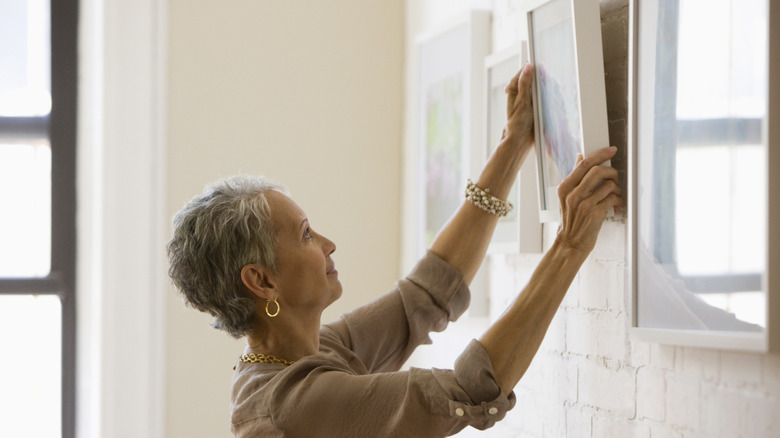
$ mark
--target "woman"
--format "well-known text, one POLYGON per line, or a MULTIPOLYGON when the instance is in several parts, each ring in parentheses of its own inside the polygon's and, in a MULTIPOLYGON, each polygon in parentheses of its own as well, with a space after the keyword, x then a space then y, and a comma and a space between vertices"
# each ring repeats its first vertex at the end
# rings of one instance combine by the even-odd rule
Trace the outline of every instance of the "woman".
POLYGON ((303 210, 278 186, 257 178, 235 177, 216 184, 187 204, 174 220, 174 236, 168 246, 171 276, 189 304, 216 317, 216 325, 236 337, 247 336, 247 346, 234 371, 231 412, 233 433, 239 437, 434 437, 453 434, 469 425, 483 430, 502 418, 516 404, 513 389, 529 365, 569 285, 592 248, 607 212, 621 203, 616 170, 597 165, 614 156, 615 148, 603 149, 584 159, 559 187, 563 220, 557 238, 525 288, 504 315, 478 340, 473 340, 455 363, 454 370, 416 369, 398 371, 416 347, 427 341, 430 330, 439 331, 465 311, 469 301, 468 286, 481 263, 499 216, 511 207, 505 199, 525 157, 533 146, 533 118, 530 93, 533 69, 529 64, 508 84, 508 120, 501 141, 475 184, 469 183, 466 200, 436 238, 429 251, 408 276, 383 297, 342 317, 338 322, 320 326, 322 311, 343 292, 332 256, 337 246, 312 228, 303 210))

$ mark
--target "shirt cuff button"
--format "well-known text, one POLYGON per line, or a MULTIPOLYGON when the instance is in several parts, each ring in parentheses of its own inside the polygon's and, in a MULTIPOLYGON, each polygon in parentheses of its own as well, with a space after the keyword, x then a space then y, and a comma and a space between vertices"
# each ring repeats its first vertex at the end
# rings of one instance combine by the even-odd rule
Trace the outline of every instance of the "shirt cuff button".
POLYGON ((458 408, 455 410, 455 414, 459 417, 463 417, 465 413, 463 409, 462 408, 458 408))
POLYGON ((488 411, 488 412, 490 415, 494 415, 498 413, 498 408, 494 407, 491 407, 488 411))

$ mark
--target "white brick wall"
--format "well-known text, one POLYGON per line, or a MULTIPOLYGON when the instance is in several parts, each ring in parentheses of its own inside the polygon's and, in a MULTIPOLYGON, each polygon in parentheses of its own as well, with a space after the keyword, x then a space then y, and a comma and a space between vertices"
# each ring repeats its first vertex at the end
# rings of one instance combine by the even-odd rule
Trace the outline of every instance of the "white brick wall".
MULTIPOLYGON (((629 323, 625 307, 626 294, 625 275, 626 226, 622 222, 605 223, 598 245, 578 276, 558 312, 534 362, 516 389, 518 404, 505 420, 484 434, 468 429, 460 437, 588 437, 687 438, 780 437, 780 357, 658 345, 630 340, 627 335, 629 323)), ((621 148, 626 148, 627 37, 628 21, 627 0, 601 0, 611 142, 621 148)), ((491 316, 496 318, 525 283, 539 259, 536 255, 494 256, 490 262, 491 316)), ((523 37, 522 0, 494 0, 493 49, 497 51, 514 44, 523 37)), ((406 10, 417 28, 408 29, 411 36, 436 23, 437 11, 430 1, 409 0, 406 10)), ((623 150, 613 164, 625 175, 625 154, 623 150)), ((452 5, 439 4, 442 16, 453 17, 452 5)), ((468 7, 468 2, 460 2, 458 7, 468 7)), ((546 231, 548 241, 553 230, 546 231)), ((431 366, 421 361, 418 366, 431 366)))

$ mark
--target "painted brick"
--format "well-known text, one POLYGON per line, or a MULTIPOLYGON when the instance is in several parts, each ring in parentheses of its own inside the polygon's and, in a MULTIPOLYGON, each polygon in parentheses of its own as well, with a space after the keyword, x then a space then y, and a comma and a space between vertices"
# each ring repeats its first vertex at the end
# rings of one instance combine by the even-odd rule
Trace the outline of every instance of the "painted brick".
POLYGON ((516 390, 517 404, 512 412, 517 412, 514 424, 524 432, 521 436, 526 436, 541 437, 543 432, 543 424, 538 418, 538 407, 536 401, 537 394, 521 388, 520 392, 516 390))
POLYGON ((564 361, 559 354, 549 353, 537 359, 541 359, 537 365, 535 379, 536 389, 543 391, 546 396, 545 399, 550 401, 551 405, 573 404, 577 402, 578 378, 578 367, 571 361, 564 361))
POLYGON ((567 309, 566 314, 566 346, 568 352, 583 355, 591 354, 595 347, 595 341, 593 337, 590 321, 594 317, 586 311, 579 309, 567 309))
POLYGON ((650 438, 650 429, 648 425, 630 421, 622 420, 616 420, 610 417, 596 416, 592 422, 592 438, 613 438, 617 437, 626 438, 650 438))
MULTIPOLYGON (((586 288, 580 287, 578 291, 579 299, 578 303, 580 307, 588 309, 601 310, 607 310, 607 300, 606 287, 590 288, 586 288)), ((590 260, 580 269, 579 280, 580 284, 599 284, 600 280, 604 278, 608 274, 608 270, 604 264, 590 260)))
POLYGON ((547 437, 562 437, 567 433, 566 422, 566 418, 567 410, 565 406, 561 404, 556 405, 547 409, 543 418, 542 419, 542 428, 543 432, 542 436, 547 437))
POLYGON ((607 310, 627 312, 626 303, 628 302, 627 295, 629 291, 627 283, 627 275, 625 262, 621 260, 620 261, 604 262, 609 264, 609 268, 605 274, 608 282, 605 287, 607 302, 607 310))
POLYGON ((569 352, 585 356, 591 355, 602 356, 621 361, 625 360, 627 352, 627 334, 624 315, 612 312, 598 311, 589 311, 582 309, 568 309, 566 315, 567 319, 566 332, 566 347, 569 352))
POLYGON ((567 314, 566 337, 566 346, 569 352, 581 355, 594 355, 603 356, 618 360, 625 360, 627 352, 626 328, 624 315, 613 312, 578 309, 568 309, 567 314))
POLYGON ((695 438, 691 433, 686 434, 686 432, 676 427, 664 424, 656 427, 651 430, 651 438, 695 438))
POLYGON ((681 348, 682 358, 682 370, 691 373, 699 373, 704 381, 711 382, 717 382, 720 377, 720 352, 715 350, 710 350, 695 348, 681 348))
POLYGON ((780 437, 780 406, 780 402, 778 402, 777 395, 773 394, 764 399, 752 399, 748 405, 748 421, 745 422, 743 429, 745 437, 780 437))
POLYGON ((780 355, 768 355, 765 356, 762 368, 762 386, 765 387, 774 399, 780 400, 780 355))
POLYGON ((511 416, 494 425, 493 427, 485 431, 482 431, 468 427, 455 436, 458 438, 495 438, 518 437, 533 437, 533 435, 526 433, 519 427, 510 421, 511 416), (466 433, 469 435, 461 435, 466 433))
POLYGON ((533 412, 520 411, 520 406, 516 406, 504 419, 495 426, 486 432, 491 437, 517 437, 534 436, 526 430, 524 423, 530 422, 529 418, 533 416, 533 412))
POLYGON ((747 385, 757 386, 761 381, 762 376, 761 363, 761 356, 757 354, 744 354, 729 352, 720 352, 720 381, 731 386, 741 387, 747 385))
POLYGON ((637 368, 651 364, 650 363, 651 343, 630 340, 628 345, 629 351, 629 364, 637 368))
POLYGON ((585 361, 579 365, 578 390, 579 404, 591 406, 600 410, 605 410, 614 414, 616 418, 628 419, 635 416, 636 400, 636 391, 635 370, 627 368, 610 369, 594 361, 585 361))
POLYGON ((616 312, 609 311, 597 313, 594 325, 594 330, 596 337, 597 354, 603 356, 620 361, 624 361, 627 355, 627 330, 625 314, 616 312))
POLYGON ((595 260, 624 260, 625 256, 626 240, 625 241, 626 231, 626 225, 622 220, 618 222, 611 220, 607 220, 603 225, 595 248, 591 254, 591 258, 595 260))
POLYGON ((671 372, 666 374, 666 393, 665 398, 666 412, 665 417, 666 421, 672 424, 695 430, 700 427, 700 385, 698 377, 695 373, 677 373, 671 372))
POLYGON ((558 387, 553 385, 557 382, 555 378, 555 371, 551 370, 549 366, 549 360, 545 360, 546 355, 543 353, 535 357, 534 362, 522 380, 524 390, 534 394, 534 410, 541 411, 543 406, 559 403, 557 391, 558 387))
POLYGON ((741 394, 735 390, 719 385, 704 383, 702 387, 702 399, 708 402, 701 405, 702 413, 702 429, 711 436, 718 437, 734 437, 741 436, 746 422, 751 419, 747 417, 754 414, 747 411, 748 405, 741 394))
POLYGON ((666 390, 665 371, 650 367, 642 367, 637 372, 637 413, 636 417, 639 419, 649 419, 661 422, 665 421, 665 407, 664 403, 666 390))
POLYGON ((654 344, 650 344, 650 364, 655 367, 670 370, 674 370, 675 366, 675 347, 666 345, 654 344))
POLYGON ((590 414, 586 413, 580 408, 576 407, 572 407, 566 411, 566 425, 567 437, 588 437, 592 436, 592 418, 590 414))
POLYGON ((579 377, 579 371, 577 365, 571 361, 565 363, 566 376, 567 376, 566 386, 559 391, 559 400, 562 400, 564 405, 573 405, 578 403, 579 377))

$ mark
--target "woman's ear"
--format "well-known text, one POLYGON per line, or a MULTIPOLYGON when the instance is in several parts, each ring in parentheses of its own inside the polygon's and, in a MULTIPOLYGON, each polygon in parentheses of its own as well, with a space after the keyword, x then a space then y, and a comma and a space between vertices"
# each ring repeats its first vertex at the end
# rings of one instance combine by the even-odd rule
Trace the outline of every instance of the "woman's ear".
POLYGON ((266 300, 273 300, 278 294, 275 293, 275 284, 268 274, 267 269, 258 264, 248 264, 243 267, 241 271, 241 278, 244 285, 255 295, 266 300))

